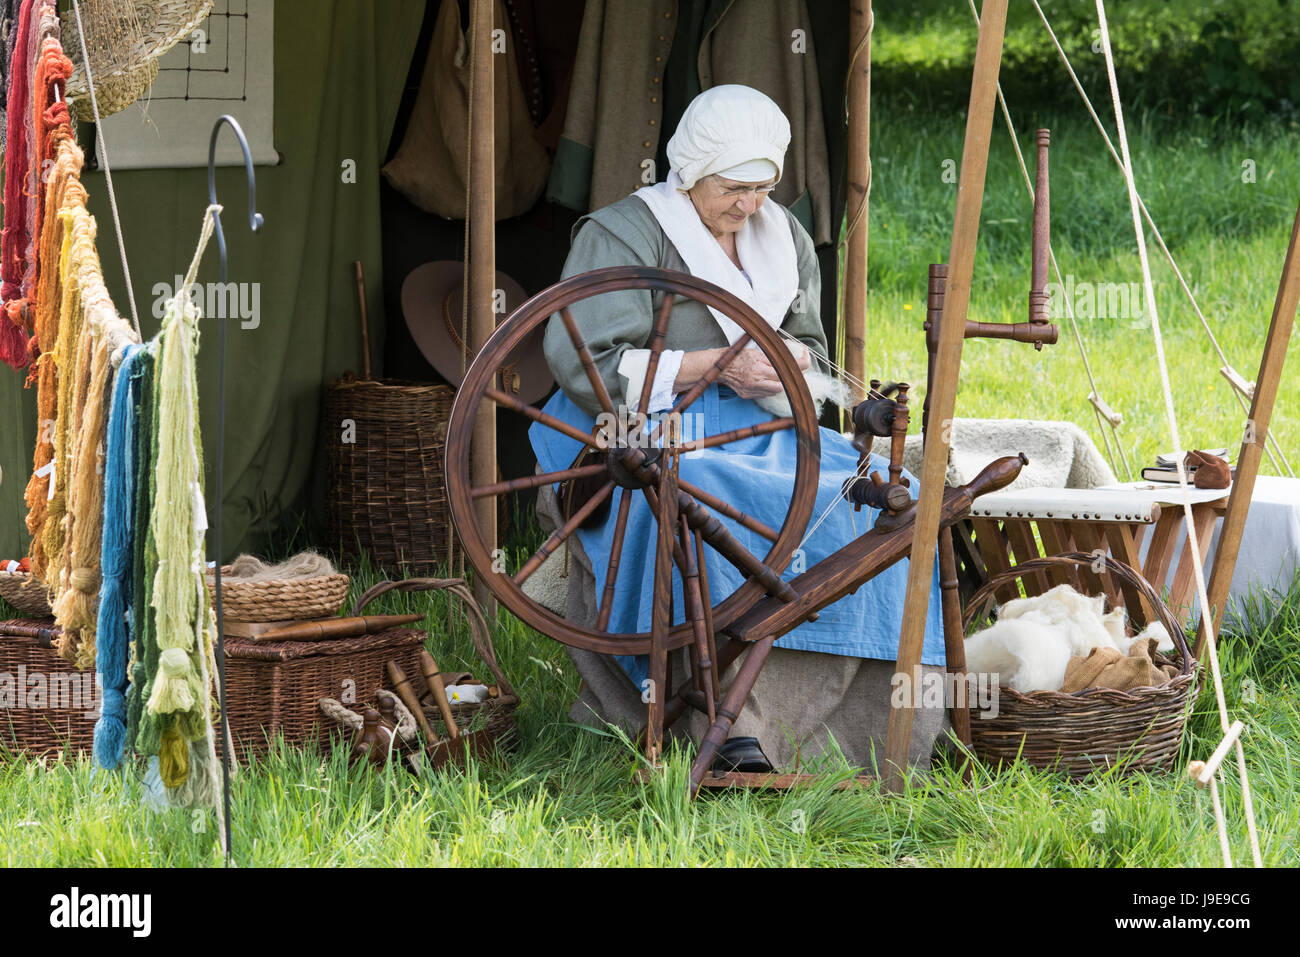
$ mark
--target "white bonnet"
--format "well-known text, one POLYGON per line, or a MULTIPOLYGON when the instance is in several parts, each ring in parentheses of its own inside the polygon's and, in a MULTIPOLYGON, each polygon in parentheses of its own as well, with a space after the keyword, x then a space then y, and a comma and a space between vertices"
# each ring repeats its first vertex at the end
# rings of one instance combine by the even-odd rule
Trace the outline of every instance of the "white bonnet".
POLYGON ((760 91, 741 85, 729 84, 710 88, 694 98, 686 108, 675 132, 667 144, 667 159, 682 181, 681 189, 689 189, 706 176, 720 174, 740 182, 758 182, 774 176, 779 179, 782 172, 784 155, 791 137, 789 121, 776 103, 760 91))

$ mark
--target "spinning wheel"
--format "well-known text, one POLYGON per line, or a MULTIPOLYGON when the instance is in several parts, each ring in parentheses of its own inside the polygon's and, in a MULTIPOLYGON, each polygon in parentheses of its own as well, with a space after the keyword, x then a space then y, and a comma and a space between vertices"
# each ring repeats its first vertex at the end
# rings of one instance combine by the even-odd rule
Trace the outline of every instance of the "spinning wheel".
POLYGON ((693 655, 711 650, 714 629, 723 629, 767 593, 790 599, 794 594, 780 576, 799 544, 815 503, 821 442, 816 413, 801 370, 779 334, 742 301, 719 287, 690 275, 649 267, 611 267, 577 275, 548 288, 521 305, 486 342, 459 388, 448 424, 446 476, 450 510, 466 555, 478 575, 502 604, 538 631, 574 647, 607 654, 636 655, 694 645, 693 655), (638 409, 645 409, 678 299, 689 299, 720 310, 744 331, 694 386, 678 397, 671 412, 641 428, 613 404, 569 307, 578 302, 627 289, 663 292, 648 347, 651 353, 638 409), (680 454, 786 429, 796 431, 796 474, 789 508, 781 529, 773 529, 727 503, 728 489, 702 489, 677 478, 672 462, 680 454), (617 427, 585 433, 502 390, 496 374, 505 356, 558 312, 600 404, 605 424, 618 423, 617 427), (482 402, 493 402, 584 444, 604 459, 596 463, 474 488, 470 478, 470 443, 475 415, 482 402), (521 585, 621 486, 615 532, 596 624, 591 628, 560 617, 525 594, 521 585), (772 364, 789 399, 792 415, 725 433, 680 442, 671 424, 699 398, 752 340, 772 364), (520 566, 507 569, 478 524, 476 501, 578 478, 598 480, 598 492, 520 566), (685 623, 668 628, 666 602, 655 601, 660 632, 616 633, 607 631, 632 498, 639 493, 649 501, 662 547, 655 568, 657 597, 677 571, 686 603, 685 623), (746 582, 715 605, 709 602, 705 545, 742 572, 746 582), (758 557, 727 531, 717 516, 723 515, 772 543, 766 554, 758 557), (669 488, 670 501, 659 501, 662 488, 669 488), (670 527, 660 528, 666 513, 670 527))

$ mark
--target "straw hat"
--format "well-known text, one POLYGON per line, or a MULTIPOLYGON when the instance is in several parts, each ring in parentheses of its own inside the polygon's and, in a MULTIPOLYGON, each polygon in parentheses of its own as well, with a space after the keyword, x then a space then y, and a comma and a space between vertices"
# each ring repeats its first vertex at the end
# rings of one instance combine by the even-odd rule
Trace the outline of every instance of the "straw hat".
MULTIPOLYGON (((463 371, 473 360, 462 337, 463 277, 464 263, 457 261, 435 261, 418 266, 407 275, 401 288, 401 305, 404 319, 420 351, 439 374, 457 387, 463 379, 463 371)), ((544 357, 542 341, 544 326, 539 326, 511 355, 501 369, 500 387, 527 403, 537 402, 551 390, 554 380, 544 357)), ((496 288, 504 293, 504 311, 497 313, 497 325, 528 298, 522 287, 505 273, 497 271, 496 288)))

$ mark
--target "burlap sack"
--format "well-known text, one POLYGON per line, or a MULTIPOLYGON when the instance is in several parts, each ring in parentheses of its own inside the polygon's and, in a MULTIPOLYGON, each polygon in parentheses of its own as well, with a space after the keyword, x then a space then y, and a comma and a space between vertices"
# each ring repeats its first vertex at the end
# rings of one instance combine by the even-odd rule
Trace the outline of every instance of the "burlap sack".
MULTIPOLYGON (((421 84, 406 133, 397 155, 381 169, 389 183, 420 209, 448 218, 466 218, 470 65, 469 49, 456 0, 444 0, 434 29, 421 84)), ((494 91, 496 219, 518 216, 534 206, 547 181, 550 160, 544 148, 535 138, 515 60, 507 46, 512 41, 504 3, 500 0, 495 5, 494 26, 505 31, 494 39, 494 91)))

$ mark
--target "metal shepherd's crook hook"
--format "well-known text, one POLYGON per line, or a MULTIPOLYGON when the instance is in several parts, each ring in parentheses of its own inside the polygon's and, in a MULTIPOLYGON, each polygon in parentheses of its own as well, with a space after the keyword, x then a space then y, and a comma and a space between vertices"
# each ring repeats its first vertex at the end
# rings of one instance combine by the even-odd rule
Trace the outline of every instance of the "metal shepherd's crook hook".
MULTIPOLYGON (((215 461, 214 465, 216 490, 213 537, 216 558, 214 588, 217 625, 216 654, 219 681, 218 694, 226 745, 222 749, 224 827, 223 841, 226 864, 231 862, 231 824, 230 763, 233 744, 226 701, 226 662, 224 644, 224 621, 222 591, 222 537, 224 485, 224 449, 225 383, 227 306, 229 297, 223 295, 220 299, 218 322, 218 413, 215 461)), ((223 123, 229 125, 237 139, 243 155, 247 179, 249 224, 252 233, 260 233, 264 218, 256 212, 255 195, 255 178, 250 148, 241 126, 233 116, 226 114, 218 118, 213 127, 210 139, 208 162, 208 186, 209 200, 219 252, 219 278, 224 290, 228 277, 227 247, 222 227, 216 192, 215 165, 217 140, 223 123)))

